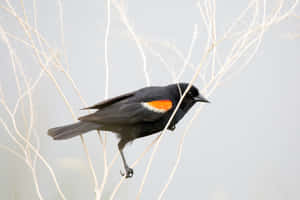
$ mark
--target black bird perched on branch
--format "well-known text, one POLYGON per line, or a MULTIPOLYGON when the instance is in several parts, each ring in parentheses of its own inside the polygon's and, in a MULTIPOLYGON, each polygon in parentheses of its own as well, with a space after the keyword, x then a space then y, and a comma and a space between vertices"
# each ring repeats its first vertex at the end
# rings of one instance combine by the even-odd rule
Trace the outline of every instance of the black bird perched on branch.
MULTIPOLYGON (((79 118, 79 122, 69 125, 53 128, 48 130, 48 135, 52 137, 55 140, 61 140, 68 139, 93 130, 99 130, 110 131, 116 133, 120 139, 118 146, 121 155, 125 170, 125 177, 128 178, 133 176, 133 170, 128 166, 123 153, 123 149, 127 143, 141 137, 147 136, 158 132, 164 129, 177 105, 182 95, 188 87, 188 83, 179 83, 161 87, 146 87, 136 91, 112 98, 83 109, 97 109, 97 111, 91 114, 79 118)), ((192 86, 187 93, 170 123, 168 127, 169 130, 174 130, 176 124, 189 110, 196 102, 210 102, 200 94, 195 86, 192 86)))

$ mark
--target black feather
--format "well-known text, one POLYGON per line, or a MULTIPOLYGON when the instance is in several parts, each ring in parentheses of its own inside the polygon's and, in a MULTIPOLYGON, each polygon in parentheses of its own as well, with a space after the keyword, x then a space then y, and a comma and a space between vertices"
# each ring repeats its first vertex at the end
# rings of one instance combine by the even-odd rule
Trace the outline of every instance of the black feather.
POLYGON ((68 139, 87 132, 94 130, 100 129, 101 125, 89 122, 78 122, 76 123, 64 126, 52 128, 48 130, 48 135, 52 137, 55 140, 59 140, 68 139))

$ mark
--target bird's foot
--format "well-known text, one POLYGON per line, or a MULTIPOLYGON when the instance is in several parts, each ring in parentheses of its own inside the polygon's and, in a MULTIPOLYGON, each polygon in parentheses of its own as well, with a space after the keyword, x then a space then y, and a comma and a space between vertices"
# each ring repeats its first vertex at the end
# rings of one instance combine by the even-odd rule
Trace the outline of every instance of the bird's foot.
POLYGON ((168 129, 169 130, 174 131, 176 127, 174 124, 173 126, 169 126, 168 129))
POLYGON ((131 178, 133 175, 134 174, 133 169, 129 168, 130 167, 125 167, 125 175, 121 170, 120 172, 121 176, 125 176, 125 178, 131 178))

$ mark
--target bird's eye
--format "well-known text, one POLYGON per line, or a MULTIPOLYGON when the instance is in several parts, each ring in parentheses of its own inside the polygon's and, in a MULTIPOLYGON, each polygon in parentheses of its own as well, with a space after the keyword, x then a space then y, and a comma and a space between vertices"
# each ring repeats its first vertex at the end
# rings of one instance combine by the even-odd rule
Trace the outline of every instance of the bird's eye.
POLYGON ((191 91, 189 91, 188 94, 189 96, 193 96, 191 91))

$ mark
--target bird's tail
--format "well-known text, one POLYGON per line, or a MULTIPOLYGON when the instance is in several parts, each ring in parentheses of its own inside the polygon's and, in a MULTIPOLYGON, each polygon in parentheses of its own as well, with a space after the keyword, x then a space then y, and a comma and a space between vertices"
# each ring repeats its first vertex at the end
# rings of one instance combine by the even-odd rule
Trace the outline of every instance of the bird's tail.
POLYGON ((55 140, 62 140, 71 138, 82 134, 88 132, 92 130, 100 129, 101 125, 95 123, 89 122, 81 122, 81 121, 76 123, 64 126, 52 128, 48 130, 48 135, 52 137, 55 140))

